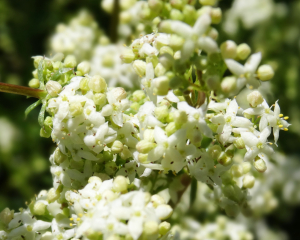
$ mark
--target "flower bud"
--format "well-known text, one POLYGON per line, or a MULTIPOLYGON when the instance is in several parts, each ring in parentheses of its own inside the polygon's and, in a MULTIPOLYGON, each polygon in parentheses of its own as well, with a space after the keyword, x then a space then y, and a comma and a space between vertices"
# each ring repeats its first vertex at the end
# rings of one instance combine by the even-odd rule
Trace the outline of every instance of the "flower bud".
POLYGON ((137 143, 136 148, 139 153, 147 153, 151 150, 156 147, 156 144, 151 142, 149 142, 145 140, 141 140, 141 141, 137 143))
POLYGON ((141 163, 146 163, 148 159, 148 154, 144 154, 140 153, 138 155, 138 161, 141 163))
POLYGON ((181 125, 187 122, 188 118, 187 114, 186 113, 186 112, 179 110, 175 111, 173 114, 174 122, 179 125, 181 125))
POLYGON ((200 4, 210 6, 212 6, 216 4, 216 0, 199 0, 200 4))
POLYGON ((254 91, 253 91, 249 94, 247 96, 247 101, 249 102, 250 106, 254 108, 258 105, 263 103, 264 99, 260 92, 256 90, 254 91))
POLYGON ((242 138, 240 136, 238 139, 237 137, 234 141, 234 146, 239 149, 244 149, 245 148, 245 144, 242 138))
POLYGON ((155 75, 155 76, 160 77, 158 76, 163 76, 167 70, 166 69, 161 63, 158 63, 156 66, 154 71, 155 75))
POLYGON ((126 98, 127 94, 124 88, 120 87, 115 87, 117 88, 113 88, 111 91, 111 92, 116 100, 116 101, 120 101, 126 98))
POLYGON ((258 78, 262 81, 267 81, 273 78, 274 74, 274 71, 270 65, 263 65, 259 67, 257 72, 258 78))
POLYGON ((41 56, 32 57, 34 58, 34 67, 37 69, 39 65, 40 61, 44 60, 43 59, 43 57, 41 56))
POLYGON ((184 17, 183 13, 179 10, 177 9, 175 9, 173 8, 170 13, 170 19, 173 20, 183 21, 184 17))
POLYGON ((81 73, 81 75, 84 75, 89 73, 90 71, 90 67, 91 69, 90 63, 88 61, 85 61, 81 62, 79 65, 78 63, 77 70, 78 71, 82 72, 81 73))
POLYGON ((56 165, 60 165, 62 163, 69 158, 64 154, 61 152, 59 148, 56 148, 55 152, 54 153, 54 162, 56 165))
POLYGON ((158 227, 158 223, 154 221, 149 221, 144 224, 143 232, 143 236, 147 237, 145 238, 148 239, 157 239, 158 231, 159 230, 158 227))
POLYGON ((155 117, 160 121, 165 122, 167 117, 169 113, 168 108, 166 105, 165 105, 155 108, 154 113, 155 117))
POLYGON ((63 66, 62 62, 58 61, 56 61, 55 63, 54 61, 53 68, 55 70, 60 70, 58 69, 63 68, 63 66))
POLYGON ((168 233, 171 227, 170 223, 169 223, 165 221, 159 224, 159 234, 164 235, 168 233))
POLYGON ((10 208, 6 208, 2 210, 0 214, 0 222, 6 225, 8 225, 13 218, 14 216, 14 211, 9 209, 10 208))
POLYGON ((118 176, 114 179, 113 184, 114 190, 117 192, 126 192, 128 187, 128 182, 127 178, 126 178, 123 176, 118 176))
POLYGON ((67 55, 65 59, 64 60, 64 66, 69 68, 73 68, 76 67, 77 63, 75 56, 71 55, 67 55))
POLYGON ((121 153, 119 153, 120 157, 124 160, 128 159, 128 158, 132 157, 132 153, 131 152, 126 145, 123 145, 123 149, 121 153))
POLYGON ((265 161, 263 159, 259 159, 254 162, 254 166, 257 171, 262 173, 266 171, 267 167, 265 161))
POLYGON ((113 153, 118 153, 122 152, 124 147, 122 143, 123 142, 121 142, 117 140, 115 141, 114 142, 111 148, 111 149, 113 153))
POLYGON ((222 151, 221 147, 218 145, 215 145, 211 146, 208 150, 208 152, 213 159, 218 159, 222 151))
POLYGON ((135 91, 134 91, 132 95, 133 99, 133 101, 138 102, 146 98, 145 92, 142 90, 137 90, 135 91))
POLYGON ((163 76, 156 78, 155 85, 156 89, 154 90, 156 90, 156 94, 159 95, 167 95, 169 90, 169 81, 170 81, 168 77, 164 76, 163 76))
POLYGON ((137 74, 141 77, 143 77, 145 75, 146 67, 146 62, 145 62, 141 60, 135 60, 133 63, 133 68, 137 74))
POLYGON ((104 93, 95 93, 93 97, 93 100, 95 104, 100 106, 101 107, 105 105, 106 103, 106 94, 104 93))
POLYGON ((83 108, 80 102, 74 102, 70 104, 69 111, 70 113, 73 117, 81 115, 83 111, 83 108))
POLYGON ((228 40, 222 43, 220 48, 221 50, 222 55, 224 59, 232 58, 232 59, 236 57, 237 53, 237 46, 235 42, 231 40, 228 40))
POLYGON ((252 167, 251 163, 248 162, 244 162, 241 164, 243 168, 243 173, 245 174, 249 172, 250 172, 250 171, 252 167))
POLYGON ((243 187, 246 188, 251 188, 253 187, 255 182, 255 178, 253 176, 247 175, 243 178, 243 187))
POLYGON ((52 70, 53 68, 53 66, 52 61, 51 61, 47 59, 48 60, 44 60, 44 67, 47 69, 52 70))
POLYGON ((86 77, 84 79, 83 77, 80 81, 80 88, 83 93, 87 93, 85 92, 89 91, 90 87, 89 89, 89 83, 90 79, 86 77))
POLYGON ((220 8, 213 8, 210 13, 211 19, 212 24, 219 24, 221 22, 222 18, 222 12, 220 8))
POLYGON ((33 209, 34 215, 44 215, 46 212, 46 205, 42 202, 36 202, 34 205, 33 209))
POLYGON ((34 78, 30 80, 29 83, 29 87, 34 88, 39 88, 40 84, 40 81, 38 79, 34 78))
POLYGON ((61 84, 55 81, 49 80, 46 84, 46 89, 49 95, 53 97, 55 97, 59 94, 62 89, 62 86, 60 85, 61 84))
POLYGON ((148 141, 149 142, 153 142, 155 141, 154 136, 154 130, 152 129, 146 129, 143 134, 144 140, 148 141))
POLYGON ((221 153, 217 160, 219 163, 225 166, 229 166, 227 165, 231 164, 232 160, 225 152, 221 152, 221 153))
POLYGON ((151 201, 153 205, 155 208, 160 205, 162 204, 166 204, 165 203, 164 197, 163 199, 160 195, 154 194, 156 195, 152 195, 151 197, 151 201))
POLYGON ((229 94, 233 92, 236 88, 236 86, 237 82, 236 77, 232 76, 233 77, 226 77, 222 80, 221 84, 221 88, 222 90, 225 94, 229 94))
MULTIPOLYGON (((165 69, 170 69, 172 66, 174 61, 173 57, 169 54, 166 53, 162 55, 159 58, 159 60, 162 65, 165 69)), ((167 73, 171 73, 175 74, 174 73, 170 71, 167 73)), ((170 79, 173 77, 169 77, 170 79)))
POLYGON ((239 177, 243 176, 244 172, 243 171, 243 167, 239 164, 234 164, 231 168, 230 170, 233 177, 239 178, 239 177))
POLYGON ((104 191, 102 195, 102 198, 109 202, 110 202, 114 200, 118 197, 118 195, 112 191, 108 189, 104 191))
POLYGON ((181 37, 177 35, 173 34, 172 34, 169 41, 169 46, 175 51, 177 51, 181 49, 183 45, 185 40, 181 37))
POLYGON ((171 122, 166 126, 165 131, 167 135, 168 136, 172 135, 174 133, 178 130, 176 125, 175 122, 171 122))
POLYGON ((117 169, 117 166, 115 162, 111 161, 105 164, 105 171, 108 175, 112 176, 110 175, 114 175, 117 169))
POLYGON ((63 59, 64 58, 64 54, 62 53, 57 53, 50 59, 54 62, 61 62, 63 59))
POLYGON ((56 200, 60 197, 60 193, 53 188, 51 188, 48 192, 47 197, 47 201, 50 203, 55 201, 56 200))
POLYGON ((90 80, 88 84, 89 88, 95 92, 96 93, 101 93, 105 92, 105 91, 107 87, 107 85, 105 81, 101 76, 97 75, 96 75, 94 76, 90 79, 90 80))
POLYGON ((130 63, 135 59, 135 55, 132 50, 133 49, 128 48, 124 50, 123 51, 120 57, 123 63, 130 63))
POLYGON ((88 179, 88 183, 93 183, 94 182, 98 184, 99 186, 102 182, 102 181, 99 177, 95 176, 93 176, 88 179))
POLYGON ((169 54, 169 55, 173 56, 174 52, 172 48, 168 46, 164 46, 162 47, 161 47, 159 51, 161 55, 165 54, 169 54))
POLYGON ((250 55, 251 51, 251 49, 248 44, 244 43, 243 43, 239 45, 238 44, 237 51, 237 57, 242 60, 245 60, 250 55))
POLYGON ((164 3, 160 0, 149 0, 148 3, 149 8, 153 11, 158 13, 159 12, 162 10, 164 3))
POLYGON ((36 68, 32 73, 33 77, 36 79, 38 79, 38 72, 36 68))
POLYGON ((156 214, 159 218, 160 220, 164 220, 168 218, 172 215, 173 211, 173 210, 170 205, 164 204, 160 204, 162 205, 158 205, 155 210, 156 214))
POLYGON ((207 32, 207 36, 211 38, 216 41, 217 40, 219 35, 218 31, 214 28, 211 27, 208 33, 207 32))

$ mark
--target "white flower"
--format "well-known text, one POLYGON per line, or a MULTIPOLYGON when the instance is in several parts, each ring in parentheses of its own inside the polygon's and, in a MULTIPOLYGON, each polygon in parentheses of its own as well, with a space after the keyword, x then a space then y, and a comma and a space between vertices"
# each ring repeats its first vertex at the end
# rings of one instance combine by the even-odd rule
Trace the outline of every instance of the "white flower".
POLYGON ((239 92, 245 85, 246 83, 249 88, 258 88, 260 84, 260 82, 256 77, 256 71, 261 60, 261 54, 259 51, 258 53, 252 54, 248 59, 244 66, 236 61, 232 59, 225 59, 225 62, 230 71, 236 76, 238 77, 237 80, 237 85, 236 92, 239 92))
POLYGON ((249 161, 253 160, 256 156, 258 156, 262 158, 266 158, 264 154, 269 155, 273 154, 273 148, 270 147, 267 142, 267 139, 271 132, 270 127, 265 127, 258 137, 253 134, 254 133, 248 132, 241 132, 241 136, 246 146, 247 152, 245 155, 244 159, 245 161, 249 161))

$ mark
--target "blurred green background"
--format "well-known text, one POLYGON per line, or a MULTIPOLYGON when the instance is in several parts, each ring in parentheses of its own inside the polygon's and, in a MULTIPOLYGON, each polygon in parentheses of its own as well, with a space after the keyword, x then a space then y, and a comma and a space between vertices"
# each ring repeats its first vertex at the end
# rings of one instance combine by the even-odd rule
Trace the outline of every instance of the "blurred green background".
MULTIPOLYGON (((26 86, 32 77, 33 65, 32 56, 48 53, 47 46, 49 37, 54 33, 56 25, 61 22, 66 23, 83 8, 89 11, 105 32, 109 32, 109 16, 100 9, 100 0, 77 1, 73 0, 47 0, 43 1, 33 0, 0 0, 0 81, 15 84, 26 86)), ((25 121, 24 116, 24 110, 36 100, 0 92, 0 210, 6 207, 17 209, 25 206, 25 201, 30 201, 31 197, 42 189, 47 189, 51 187, 52 181, 49 169, 50 165, 48 159, 55 146, 50 139, 39 138, 39 127, 37 122, 38 110, 33 110, 25 121)), ((263 51, 263 63, 270 63, 275 69, 276 74, 271 83, 271 94, 269 98, 272 103, 278 99, 283 113, 289 116, 292 124, 288 132, 280 132, 279 150, 289 155, 300 155, 300 102, 299 85, 300 67, 300 1, 274 1, 284 4, 287 13, 282 17, 272 17, 251 29, 245 29, 240 21, 238 33, 230 36, 221 30, 221 26, 217 27, 220 32, 218 43, 231 39, 238 43, 246 42, 252 47, 253 51, 263 51)), ((279 222, 273 219, 271 214, 270 221, 273 225, 280 224, 293 236, 295 218, 289 223, 279 222)), ((224 10, 231 8, 232 0, 222 0, 219 5, 224 10)), ((300 212, 296 208, 295 215, 300 212)))

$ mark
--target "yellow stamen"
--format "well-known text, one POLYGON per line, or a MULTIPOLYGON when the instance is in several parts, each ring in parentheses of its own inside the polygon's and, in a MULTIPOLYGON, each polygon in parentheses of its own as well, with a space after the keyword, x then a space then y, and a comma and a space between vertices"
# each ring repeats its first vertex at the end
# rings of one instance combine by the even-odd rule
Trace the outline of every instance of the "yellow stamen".
POLYGON ((283 114, 279 114, 280 119, 282 116, 283 118, 283 114))
POLYGON ((279 125, 279 128, 282 128, 283 126, 284 125, 279 125))
POLYGON ((70 227, 74 226, 72 225, 74 224, 70 223, 70 227))
POLYGON ((78 216, 81 217, 84 215, 81 213, 79 213, 78 216))
POLYGON ((288 131, 288 128, 285 128, 282 130, 287 131, 288 131))
POLYGON ((78 221, 80 221, 80 218, 75 219, 78 221))
POLYGON ((71 218, 70 217, 70 221, 73 221, 75 219, 71 218))
POLYGON ((290 118, 287 116, 285 116, 284 119, 287 120, 290 118))

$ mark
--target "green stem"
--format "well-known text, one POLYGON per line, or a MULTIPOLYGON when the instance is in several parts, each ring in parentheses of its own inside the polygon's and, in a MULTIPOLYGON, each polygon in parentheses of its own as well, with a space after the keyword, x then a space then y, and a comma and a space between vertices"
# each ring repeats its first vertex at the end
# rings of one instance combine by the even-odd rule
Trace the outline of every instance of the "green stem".
POLYGON ((29 97, 34 97, 39 99, 44 98, 47 94, 47 92, 43 90, 37 89, 35 89, 28 87, 21 86, 10 84, 0 82, 0 92, 12 93, 14 94, 23 95, 29 97))

